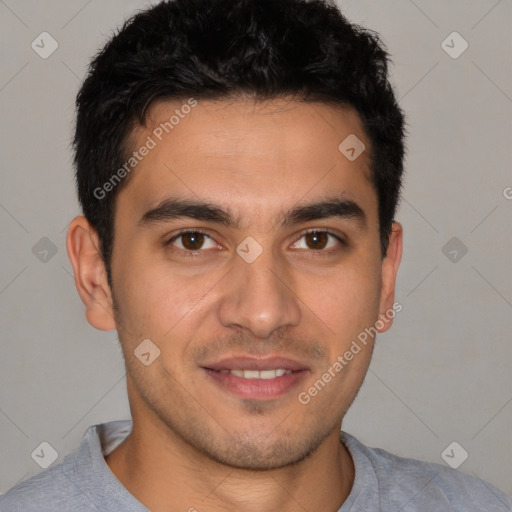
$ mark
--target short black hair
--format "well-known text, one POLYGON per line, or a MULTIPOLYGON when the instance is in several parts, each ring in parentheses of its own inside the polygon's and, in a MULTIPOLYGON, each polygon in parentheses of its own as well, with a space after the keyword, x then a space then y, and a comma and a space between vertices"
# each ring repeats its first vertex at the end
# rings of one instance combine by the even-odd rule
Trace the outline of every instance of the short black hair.
POLYGON ((157 100, 228 99, 246 95, 260 101, 291 96, 302 101, 314 101, 352 107, 358 112, 371 145, 370 151, 372 179, 378 198, 381 254, 385 256, 400 194, 403 170, 405 127, 404 115, 398 104, 388 78, 389 55, 377 33, 347 21, 332 0, 169 0, 137 13, 118 30, 91 62, 87 76, 77 96, 77 117, 73 144, 78 196, 84 215, 98 234, 101 254, 110 282, 110 262, 114 236, 115 199, 128 179, 128 175, 115 186, 103 188, 130 158, 130 135, 137 125, 144 125, 149 107, 157 100))

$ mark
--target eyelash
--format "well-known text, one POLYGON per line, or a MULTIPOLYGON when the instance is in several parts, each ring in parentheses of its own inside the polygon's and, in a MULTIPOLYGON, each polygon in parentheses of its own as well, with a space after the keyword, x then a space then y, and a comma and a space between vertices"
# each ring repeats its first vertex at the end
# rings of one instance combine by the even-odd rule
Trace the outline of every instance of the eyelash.
MULTIPOLYGON (((208 250, 204 250, 200 249, 195 251, 185 250, 173 247, 172 242, 178 239, 182 236, 189 233, 198 233, 213 240, 215 240, 208 233, 198 228, 195 229, 187 229, 181 231, 165 242, 165 246, 170 248, 173 253, 179 253, 188 257, 208 256, 207 255, 208 250)), ((341 247, 345 249, 348 245, 346 241, 338 235, 327 229, 320 229, 316 228, 314 229, 309 229, 301 233, 296 242, 296 243, 305 236, 312 233, 324 233, 336 239, 339 244, 339 247, 326 250, 321 249, 319 250, 309 249, 309 252, 313 254, 316 257, 321 257, 330 256, 334 253, 339 251, 341 247)))
POLYGON ((194 229, 189 229, 181 231, 175 235, 165 243, 165 246, 170 248, 171 252, 175 253, 179 253, 188 257, 193 257, 204 256, 207 254, 200 254, 208 251, 203 250, 199 250, 195 251, 185 250, 173 247, 172 242, 178 239, 182 236, 189 233, 197 233, 202 234, 207 237, 213 239, 210 235, 204 231, 198 228, 194 229))

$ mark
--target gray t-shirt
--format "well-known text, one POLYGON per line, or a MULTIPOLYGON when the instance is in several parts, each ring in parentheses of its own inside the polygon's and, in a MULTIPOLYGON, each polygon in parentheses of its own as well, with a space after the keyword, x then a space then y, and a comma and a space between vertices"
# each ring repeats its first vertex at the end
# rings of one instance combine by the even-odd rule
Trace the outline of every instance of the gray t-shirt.
MULTIPOLYGON (((512 502, 506 495, 482 480, 441 465, 395 456, 383 450, 366 447, 351 435, 341 431, 341 439, 348 449, 355 463, 355 480, 349 496, 338 512, 499 512, 512 511, 512 502)), ((0 512, 148 512, 147 508, 134 498, 116 478, 103 458, 118 446, 131 432, 133 422, 125 420, 110 422, 89 427, 78 449, 64 458, 62 462, 15 486, 0 498, 0 512)))

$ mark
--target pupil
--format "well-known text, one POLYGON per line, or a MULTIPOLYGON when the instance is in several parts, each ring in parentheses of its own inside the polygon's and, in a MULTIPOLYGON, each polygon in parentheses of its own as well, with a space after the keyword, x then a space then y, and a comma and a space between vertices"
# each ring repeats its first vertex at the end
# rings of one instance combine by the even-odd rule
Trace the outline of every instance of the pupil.
POLYGON ((183 236, 183 240, 182 243, 185 248, 191 250, 196 250, 200 249, 204 242, 204 234, 197 232, 193 232, 189 233, 185 233, 183 236))
POLYGON ((315 249, 320 249, 324 248, 327 244, 328 240, 328 234, 321 232, 314 232, 306 234, 306 239, 308 247, 315 249))

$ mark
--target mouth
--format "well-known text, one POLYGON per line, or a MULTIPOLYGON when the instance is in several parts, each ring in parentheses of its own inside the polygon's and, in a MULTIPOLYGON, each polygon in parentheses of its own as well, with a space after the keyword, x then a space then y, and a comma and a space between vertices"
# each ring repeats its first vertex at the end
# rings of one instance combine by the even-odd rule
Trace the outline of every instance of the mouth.
POLYGON ((215 386, 222 391, 241 398, 257 400, 267 400, 279 397, 291 391, 303 381, 309 372, 309 368, 305 364, 287 358, 275 357, 270 358, 236 357, 206 364, 201 367, 211 379, 215 386))
POLYGON ((260 371, 256 370, 234 370, 236 369, 230 370, 225 369, 223 370, 219 370, 220 373, 225 374, 229 373, 238 377, 251 380, 254 379, 259 379, 268 380, 285 375, 291 374, 293 372, 291 370, 287 370, 280 368, 276 369, 268 369, 260 371))

